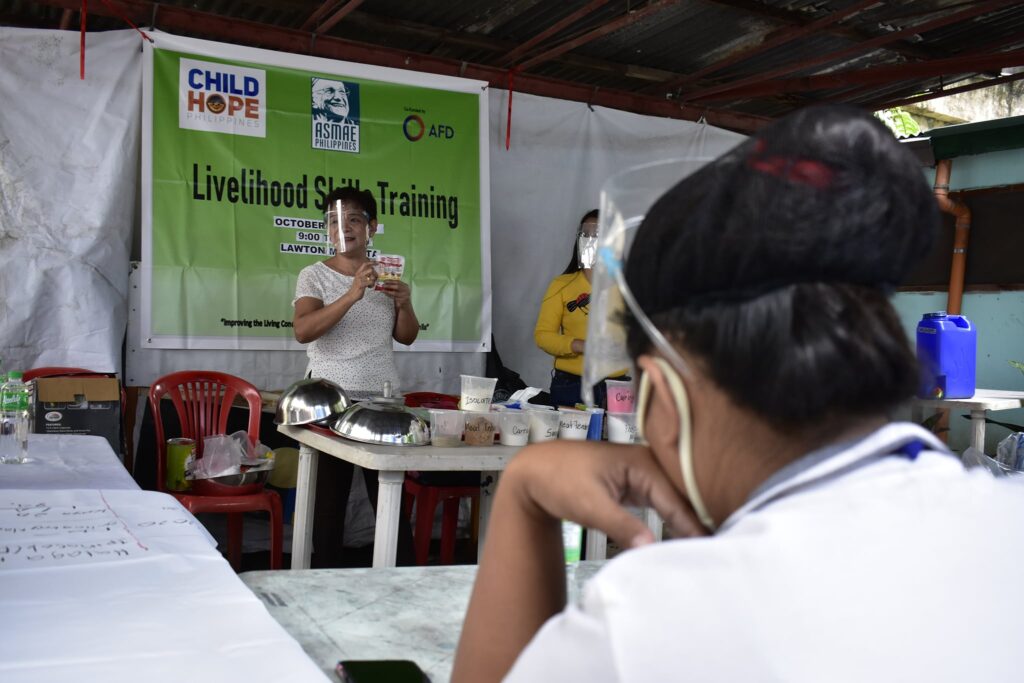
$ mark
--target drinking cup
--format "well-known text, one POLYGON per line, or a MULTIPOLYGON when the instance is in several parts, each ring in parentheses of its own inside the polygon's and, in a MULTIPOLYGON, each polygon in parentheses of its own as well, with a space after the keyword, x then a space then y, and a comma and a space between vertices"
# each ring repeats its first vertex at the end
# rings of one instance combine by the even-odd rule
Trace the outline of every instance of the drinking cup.
POLYGON ((621 413, 607 415, 608 439, 612 443, 630 444, 639 442, 637 431, 637 420, 636 413, 621 413))
POLYGON ((489 412, 497 379, 493 378, 479 377, 467 375, 461 375, 461 393, 460 408, 472 412, 489 412))
POLYGON ((591 415, 586 411, 571 409, 559 409, 560 424, 559 431, 559 438, 570 440, 586 440, 589 429, 591 415))
POLYGON ((462 411, 454 410, 430 409, 431 425, 431 444, 439 447, 456 447, 461 445, 466 416, 462 411))
POLYGON ((610 414, 614 413, 618 414, 635 412, 635 397, 633 383, 629 381, 607 379, 606 381, 607 395, 607 410, 610 414))
POLYGON ((553 410, 528 410, 530 426, 529 433, 529 443, 535 443, 557 439, 559 434, 560 426, 560 412, 553 410))
POLYGON ((502 445, 521 446, 528 444, 530 428, 530 419, 528 411, 518 410, 505 410, 500 413, 500 429, 499 440, 502 445))

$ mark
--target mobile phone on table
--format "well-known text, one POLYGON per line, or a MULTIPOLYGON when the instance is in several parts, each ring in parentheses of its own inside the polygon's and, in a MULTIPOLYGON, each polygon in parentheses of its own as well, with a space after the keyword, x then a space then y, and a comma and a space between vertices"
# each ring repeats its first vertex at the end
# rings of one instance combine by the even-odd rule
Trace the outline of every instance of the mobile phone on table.
POLYGON ((338 662, 335 670, 342 683, 431 683, 429 678, 419 667, 415 662, 408 660, 343 660, 338 662))

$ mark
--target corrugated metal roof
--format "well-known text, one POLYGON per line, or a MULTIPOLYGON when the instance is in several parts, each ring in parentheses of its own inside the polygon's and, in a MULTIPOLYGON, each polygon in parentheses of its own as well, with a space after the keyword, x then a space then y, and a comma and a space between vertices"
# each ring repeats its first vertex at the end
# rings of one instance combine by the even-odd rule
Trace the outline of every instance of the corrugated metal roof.
MULTIPOLYGON (((261 45, 269 31, 297 31, 322 7, 320 24, 339 10, 352 10, 318 39, 333 39, 427 57, 424 68, 457 73, 468 64, 481 67, 475 72, 503 88, 510 68, 524 65, 515 77, 524 91, 549 92, 554 86, 534 76, 565 82, 566 97, 585 100, 586 89, 601 89, 604 103, 629 109, 675 115, 665 108, 666 99, 693 107, 677 109, 679 116, 691 117, 704 110, 772 118, 813 101, 844 101, 875 107, 945 86, 966 76, 997 72, 978 68, 976 57, 1024 48, 1024 3, 998 0, 913 0, 868 4, 858 0, 605 0, 435 0, 427 3, 404 0, 368 0, 350 8, 348 0, 288 0, 172 0, 158 4, 147 0, 118 0, 133 19, 145 24, 176 7, 197 17, 185 33, 230 42, 261 45), (906 65, 907 75, 895 72, 878 79, 812 89, 815 76, 856 73, 875 67, 906 65), (202 13, 262 24, 260 34, 241 25, 238 31, 215 35, 202 13), (827 26, 793 37, 791 32, 857 6, 864 9, 827 26), (576 14, 571 22, 524 51, 516 48, 576 14), (909 69, 952 58, 961 59, 938 73, 909 69), (864 45, 903 31, 908 34, 881 45, 864 45), (955 20, 927 29, 916 28, 947 16, 955 20), (702 97, 705 90, 732 85, 736 89, 702 97), (744 80, 769 93, 747 94, 744 80), (505 58, 513 49, 521 53, 511 62, 505 58), (811 78, 802 85, 794 81, 799 77, 811 78)), ((79 3, 74 0, 0 0, 0 24, 77 29, 79 3)), ((104 4, 90 3, 88 30, 106 30, 125 26, 104 4)), ((1005 67, 1024 64, 1018 53, 1005 67)))

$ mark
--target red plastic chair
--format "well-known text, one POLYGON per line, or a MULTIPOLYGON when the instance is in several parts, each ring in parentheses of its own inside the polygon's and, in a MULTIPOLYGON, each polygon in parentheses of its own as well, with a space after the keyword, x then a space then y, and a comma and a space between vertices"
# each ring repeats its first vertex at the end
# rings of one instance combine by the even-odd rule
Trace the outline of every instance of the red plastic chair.
MULTIPOLYGON (((404 482, 403 506, 406 517, 411 517, 413 506, 416 510, 416 522, 414 530, 414 547, 416 564, 427 565, 435 511, 438 503, 443 503, 441 545, 441 564, 453 564, 454 558, 455 540, 460 499, 466 496, 474 501, 474 507, 479 500, 480 486, 465 486, 424 483, 418 479, 416 473, 408 473, 404 482)), ((459 397, 431 392, 413 392, 405 395, 405 405, 412 407, 458 409, 459 397)))
POLYGON ((161 377, 150 387, 148 398, 155 425, 157 444, 157 489, 173 495, 191 513, 225 513, 228 517, 228 559, 237 572, 241 563, 242 512, 263 510, 269 513, 271 526, 271 569, 280 569, 282 564, 283 518, 281 501, 277 493, 269 490, 240 495, 205 495, 167 491, 165 485, 166 461, 166 437, 159 403, 166 394, 171 396, 181 427, 181 436, 196 440, 196 458, 202 458, 203 437, 225 433, 230 409, 236 396, 241 396, 249 406, 248 437, 253 444, 258 439, 262 398, 255 386, 240 378, 224 373, 209 371, 183 371, 161 377))

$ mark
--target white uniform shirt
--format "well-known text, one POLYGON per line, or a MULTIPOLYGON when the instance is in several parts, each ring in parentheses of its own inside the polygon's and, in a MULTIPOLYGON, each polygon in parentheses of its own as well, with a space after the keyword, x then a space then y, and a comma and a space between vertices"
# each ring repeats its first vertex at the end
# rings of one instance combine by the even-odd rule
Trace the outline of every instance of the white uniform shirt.
POLYGON ((760 493, 729 518, 716 536, 666 542, 623 553, 600 571, 585 587, 581 604, 551 618, 519 657, 506 681, 660 681, 911 682, 1024 681, 1024 662, 1017 648, 1024 623, 1024 594, 1017 582, 1024 568, 1024 487, 978 470, 968 472, 925 430, 910 424, 891 424, 841 452, 760 493), (914 438, 929 445, 916 459, 892 454, 914 438))
MULTIPOLYGON (((380 395, 385 381, 391 381, 395 393, 399 391, 398 378, 393 355, 392 336, 396 317, 394 300, 382 292, 370 289, 344 316, 337 324, 322 336, 306 345, 309 364, 307 370, 311 376, 327 379, 341 385, 352 398, 380 395)), ((351 287, 352 277, 337 272, 321 261, 301 269, 297 280, 295 300, 304 297, 319 299, 326 306, 343 296, 351 287)))

